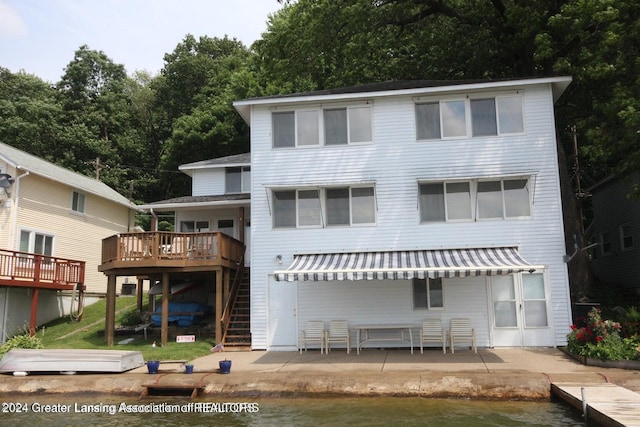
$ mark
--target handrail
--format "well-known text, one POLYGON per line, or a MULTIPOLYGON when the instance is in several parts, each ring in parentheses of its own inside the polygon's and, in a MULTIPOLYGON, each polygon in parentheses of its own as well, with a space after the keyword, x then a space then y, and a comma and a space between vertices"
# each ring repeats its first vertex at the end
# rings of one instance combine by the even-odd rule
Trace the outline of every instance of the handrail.
POLYGON ((36 283, 40 283, 58 285, 69 285, 73 284, 84 283, 85 277, 85 267, 86 263, 82 261, 49 256, 35 253, 0 249, 0 278, 15 284, 19 284, 30 281, 36 283))
POLYGON ((220 318, 222 329, 222 337, 220 342, 224 344, 227 334, 228 328, 231 322, 231 311, 234 306, 239 289, 241 280, 245 270, 244 261, 244 252, 243 252, 234 277, 228 298, 220 318))

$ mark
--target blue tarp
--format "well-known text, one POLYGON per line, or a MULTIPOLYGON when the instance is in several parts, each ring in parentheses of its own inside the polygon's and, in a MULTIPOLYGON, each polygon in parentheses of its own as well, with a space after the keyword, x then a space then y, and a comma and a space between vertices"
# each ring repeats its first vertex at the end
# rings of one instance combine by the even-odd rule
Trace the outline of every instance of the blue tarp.
MULTIPOLYGON (((203 312, 205 315, 211 312, 212 308, 208 305, 192 302, 169 302, 169 313, 176 312, 203 312)), ((178 326, 190 326, 196 323, 198 315, 170 315, 168 317, 168 323, 177 322, 178 326)), ((151 319, 154 326, 161 326, 162 316, 162 306, 155 310, 157 314, 152 314, 151 319)))

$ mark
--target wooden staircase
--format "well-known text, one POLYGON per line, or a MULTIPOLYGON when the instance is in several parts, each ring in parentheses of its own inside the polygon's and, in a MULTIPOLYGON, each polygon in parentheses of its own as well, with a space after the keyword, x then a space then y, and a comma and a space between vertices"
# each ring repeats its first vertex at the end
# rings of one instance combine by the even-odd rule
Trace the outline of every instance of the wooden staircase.
POLYGON ((231 295, 231 303, 229 311, 228 327, 223 332, 223 342, 226 351, 249 350, 251 346, 250 317, 250 277, 249 268, 245 268, 239 281, 236 291, 236 295, 231 295))

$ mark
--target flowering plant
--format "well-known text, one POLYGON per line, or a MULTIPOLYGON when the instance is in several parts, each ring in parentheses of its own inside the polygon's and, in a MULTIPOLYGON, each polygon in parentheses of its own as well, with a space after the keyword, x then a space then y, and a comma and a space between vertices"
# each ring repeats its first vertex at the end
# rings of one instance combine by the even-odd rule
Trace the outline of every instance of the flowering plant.
POLYGON ((572 353, 588 357, 598 358, 604 360, 631 360, 639 358, 637 349, 638 343, 633 339, 620 337, 620 331, 621 327, 620 323, 609 320, 602 320, 600 308, 592 308, 587 315, 585 326, 580 328, 575 325, 571 325, 571 331, 567 336, 568 345, 567 348, 572 353))

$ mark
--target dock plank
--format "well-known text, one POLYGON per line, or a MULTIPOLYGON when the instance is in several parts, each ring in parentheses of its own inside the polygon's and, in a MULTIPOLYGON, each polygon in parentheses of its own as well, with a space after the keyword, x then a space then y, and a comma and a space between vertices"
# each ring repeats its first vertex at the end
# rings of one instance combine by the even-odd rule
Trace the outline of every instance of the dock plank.
POLYGON ((640 427, 640 394, 614 384, 592 384, 558 383, 553 382, 550 387, 553 394, 583 412, 582 392, 584 388, 587 413, 587 419, 596 421, 604 426, 615 426, 640 427))

